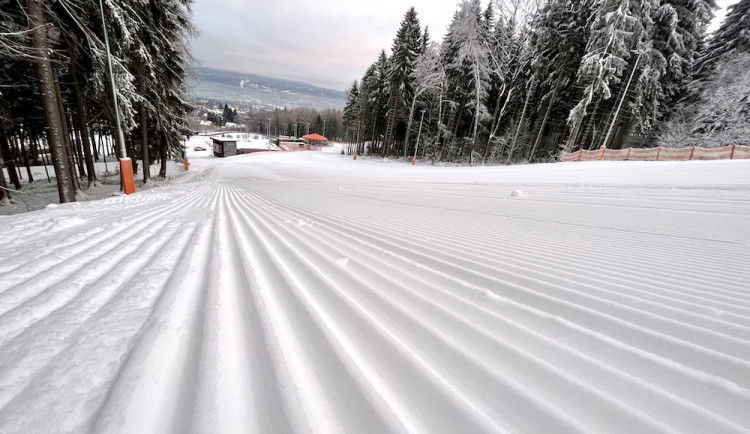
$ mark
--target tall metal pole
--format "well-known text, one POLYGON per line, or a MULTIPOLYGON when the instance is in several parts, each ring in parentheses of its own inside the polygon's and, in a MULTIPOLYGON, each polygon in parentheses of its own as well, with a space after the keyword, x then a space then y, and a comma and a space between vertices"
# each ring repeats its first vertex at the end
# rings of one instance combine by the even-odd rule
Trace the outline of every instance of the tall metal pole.
POLYGON ((421 110, 421 115, 420 124, 418 132, 418 137, 416 142, 414 155, 413 160, 413 165, 416 159, 417 153, 417 152, 421 135, 421 132, 425 110, 421 110))
POLYGON ((355 148, 355 155, 357 154, 359 142, 359 135, 360 131, 361 121, 358 121, 357 135, 356 139, 355 148))
POLYGON ((610 126, 603 142, 601 146, 606 146, 620 110, 628 91, 630 86, 640 59, 643 53, 644 52, 640 51, 635 63, 624 92, 616 110, 613 117, 612 122, 610 126))
POLYGON ((103 31, 104 35, 108 68, 113 96, 116 125, 118 136, 118 143, 120 151, 120 158, 126 158, 125 140, 121 125, 120 115, 117 94, 116 86, 113 73, 110 50, 103 6, 103 1, 99 0, 103 31))

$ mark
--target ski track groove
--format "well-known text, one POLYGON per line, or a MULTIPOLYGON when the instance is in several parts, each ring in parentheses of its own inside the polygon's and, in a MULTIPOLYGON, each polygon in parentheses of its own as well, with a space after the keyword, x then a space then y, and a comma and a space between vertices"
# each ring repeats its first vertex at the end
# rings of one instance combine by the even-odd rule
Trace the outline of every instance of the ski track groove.
MULTIPOLYGON (((651 299, 657 299, 671 301, 697 309, 693 314, 700 315, 707 312, 715 315, 718 309, 723 318, 716 318, 709 315, 701 315, 708 320, 728 324, 731 328, 733 324, 725 318, 729 316, 739 321, 743 329, 736 332, 746 337, 748 332, 747 325, 749 319, 741 314, 750 313, 750 309, 743 306, 737 306, 737 300, 731 300, 734 304, 707 301, 705 305, 651 293, 643 289, 635 288, 593 277, 590 277, 586 280, 592 280, 598 285, 580 282, 579 285, 587 287, 587 291, 600 292, 599 288, 608 287, 616 287, 618 291, 610 290, 606 292, 615 298, 628 298, 632 303, 652 305, 661 310, 680 310, 676 307, 654 302, 632 295, 625 294, 629 292, 651 299), (716 309, 706 309, 714 304, 716 309), (735 310, 739 313, 730 312, 735 310)), ((540 275, 538 267, 535 271, 532 267, 531 260, 520 261, 514 258, 501 258, 485 266, 499 266, 510 267, 524 272, 536 271, 540 275), (515 265, 514 261, 524 266, 515 265)), ((457 251, 454 256, 473 256, 477 261, 492 255, 464 251, 457 251)), ((411 240, 415 242, 420 239, 410 237, 408 233, 400 232, 397 237, 402 240, 411 240)), ((562 275, 566 275, 571 279, 577 277, 576 273, 564 271, 564 264, 563 269, 558 272, 562 275)), ((434 246, 433 242, 422 240, 420 245, 427 246, 434 246)), ((453 246, 460 244, 460 240, 450 240, 453 246)), ((572 280, 558 279, 570 284, 572 280)), ((649 289, 653 288, 658 291, 658 287, 652 285, 649 289)), ((547 276, 548 280, 555 277, 547 276)), ((548 262, 554 264, 554 260, 548 262)))
MULTIPOLYGON (((137 339, 143 321, 132 324, 133 330, 128 327, 117 329, 118 335, 107 334, 106 339, 119 351, 109 355, 113 360, 106 357, 87 359, 96 351, 94 344, 99 339, 90 339, 108 329, 102 326, 108 323, 117 323, 119 316, 128 311, 128 298, 144 296, 138 290, 152 289, 153 295, 146 300, 158 300, 162 289, 158 282, 145 282, 124 289, 124 277, 132 277, 143 271, 161 269, 162 274, 172 272, 161 261, 151 262, 162 246, 157 244, 155 249, 147 253, 134 273, 122 277, 121 289, 81 320, 81 326, 77 328, 68 326, 66 330, 76 333, 61 340, 62 345, 56 348, 37 349, 32 353, 25 354, 21 360, 14 363, 13 369, 3 370, 4 374, 19 381, 22 388, 15 386, 16 392, 3 391, 2 396, 12 396, 11 401, 0 404, 0 419, 10 418, 15 412, 13 406, 27 405, 28 401, 21 398, 42 394, 51 398, 34 401, 36 410, 41 412, 45 407, 66 408, 58 414, 82 415, 86 413, 84 402, 73 399, 57 398, 55 394, 44 394, 48 390, 71 388, 75 393, 90 392, 88 399, 102 400, 109 390, 106 384, 95 384, 99 381, 113 382, 117 376, 117 367, 129 354, 128 342, 137 339), (51 375, 62 379, 54 384, 48 383, 45 378, 51 375), (94 376, 97 369, 107 372, 106 376, 94 376), (90 375, 96 379, 89 382, 81 381, 90 375)), ((166 256, 180 256, 189 238, 191 230, 167 240, 166 245, 176 247, 166 256)), ((58 420, 62 429, 72 431, 81 430, 76 424, 82 417, 58 420)), ((144 312, 150 312, 149 307, 143 307, 144 312)), ((30 349, 21 346, 22 351, 30 349)), ((141 301, 152 306, 148 301, 141 301)), ((33 431, 33 426, 26 428, 33 431)))
MULTIPOLYGON (((594 346, 596 342, 588 342, 586 346, 579 351, 572 345, 568 347, 557 343, 557 341, 576 342, 569 336, 562 336, 559 329, 547 330, 547 335, 557 335, 558 341, 554 340, 534 331, 545 327, 537 321, 533 324, 534 329, 524 326, 522 322, 511 320, 513 315, 502 316, 477 304, 476 300, 461 297, 457 294, 442 289, 446 282, 425 280, 425 276, 415 277, 397 264, 384 262, 370 251, 363 251, 343 242, 317 229, 317 241, 327 240, 328 245, 341 250, 353 250, 358 254, 366 254, 370 261, 376 261, 382 266, 389 266, 399 277, 387 278, 391 285, 401 287, 404 291, 408 291, 430 304, 430 297, 436 297, 436 290, 448 297, 448 302, 455 310, 457 301, 468 306, 469 313, 464 318, 482 319, 487 316, 491 319, 486 329, 498 330, 495 322, 500 321, 505 325, 509 325, 519 332, 540 339, 546 339, 553 345, 559 346, 563 351, 569 350, 584 358, 588 357, 583 351, 594 346), (411 288, 418 288, 423 285, 431 292, 427 294, 411 288), (409 287, 402 282, 412 281, 409 287)), ((746 404, 737 400, 736 389, 733 385, 717 384, 711 381, 716 379, 696 378, 695 373, 669 363, 668 367, 677 369, 662 369, 646 378, 650 382, 656 384, 661 383, 672 386, 676 380, 683 384, 687 381, 692 382, 692 399, 697 400, 699 405, 708 408, 717 408, 721 410, 731 408, 742 415, 746 404), (661 382, 668 375, 671 383, 661 382), (674 379, 675 370, 682 376, 674 379), (714 390, 714 394, 707 394, 709 388, 714 390)), ((631 354, 623 354, 630 359, 623 361, 621 352, 618 357, 607 357, 602 365, 615 367, 626 374, 635 366, 643 367, 644 363, 653 362, 649 358, 640 354, 633 348, 626 348, 631 354), (632 355, 640 358, 632 361, 632 355)), ((361 268, 357 272, 351 271, 353 275, 369 271, 371 276, 379 277, 377 269, 359 260, 361 268)), ((597 354, 609 355, 621 348, 611 347, 597 354)), ((504 333, 506 338, 517 338, 515 334, 504 333)), ((655 361, 664 367, 665 359, 655 361)), ((744 399, 750 398, 750 392, 745 392, 744 399)), ((525 345, 529 345, 529 341, 518 341, 525 345)), ((649 372, 639 372, 642 378, 649 372)), ((436 303, 438 309, 446 309, 436 303)), ((594 334, 593 339, 600 338, 594 334)), ((590 334, 589 330, 582 330, 590 334)))
MULTIPOLYGON (((700 414, 702 409, 694 405, 688 405, 691 412, 684 412, 680 418, 674 418, 673 422, 683 422, 685 427, 695 427, 700 421, 690 421, 690 415, 695 413, 700 414)), ((583 404, 581 402, 581 398, 579 398, 578 403, 579 405, 583 405, 587 412, 592 412, 599 415, 606 414, 606 411, 601 411, 591 410, 594 408, 602 401, 607 400, 610 396, 599 394, 595 395, 596 401, 583 404)), ((482 354, 483 347, 481 346, 471 349, 459 348, 455 351, 470 354, 482 354)), ((721 425, 723 429, 728 429, 739 430, 742 426, 716 418, 724 425, 721 425)), ((385 311, 398 311, 400 306, 408 305, 413 307, 414 305, 407 302, 401 303, 390 303, 389 309, 385 311)), ((502 366, 503 360, 510 357, 507 353, 504 356, 500 357, 491 364, 495 370, 498 366, 502 366)), ((496 340, 489 335, 486 335, 490 342, 489 345, 495 344, 496 347, 502 345, 502 342, 496 340)), ((663 417, 664 406, 659 408, 651 409, 653 415, 660 415, 663 417)), ((546 406, 548 411, 559 406, 564 403, 564 399, 562 399, 555 405, 546 406)), ((553 380, 565 376, 565 374, 559 371, 548 380, 553 380)), ((626 394, 621 395, 629 399, 634 402, 638 402, 637 397, 633 397, 626 394)), ((359 285, 349 285, 352 287, 360 287, 367 288, 367 284, 364 282, 359 282, 359 285)), ((622 413, 624 404, 616 403, 615 406, 622 413)), ((402 311, 403 314, 412 317, 412 319, 418 321, 418 317, 412 315, 402 311)), ((484 358, 492 362, 492 355, 484 354, 484 358)), ((465 320, 463 320, 465 326, 469 328, 475 328, 465 320)), ((543 375, 537 372, 536 374, 532 374, 530 378, 535 378, 543 375)), ((538 359, 530 361, 533 363, 542 364, 541 360, 538 359)), ((411 347, 417 347, 418 343, 416 341, 411 343, 411 347)), ((434 323, 438 322, 443 323, 440 318, 433 319, 434 323)), ((440 364, 440 362, 436 360, 431 360, 432 364, 440 364)), ((585 383, 579 383, 578 386, 585 389, 585 383)), ((266 221, 272 221, 274 216, 269 215, 270 219, 263 219, 266 221)), ((293 237, 298 236, 286 230, 286 232, 293 237)), ((289 240, 289 237, 277 237, 281 239, 289 240)), ((675 401, 681 401, 676 397, 670 397, 675 401)), ((514 351, 523 352, 516 347, 515 346, 514 351)), ((446 330, 453 330, 453 327, 446 327, 446 330)), ((253 209, 264 209, 261 207, 253 207, 253 209)), ((709 425, 710 428, 716 429, 716 426, 709 425)), ((614 416, 610 414, 609 418, 611 421, 614 416)), ((455 345, 460 341, 456 340, 453 345, 455 345)), ((316 253, 323 253, 322 249, 316 253)), ((486 333, 480 330, 476 330, 481 333, 486 333)), ((553 386, 553 390, 558 389, 553 386)), ((306 245, 310 246, 309 241, 306 245)), ((396 284, 395 282, 391 282, 391 284, 396 284)), ((409 329, 408 327, 404 327, 404 329, 409 329)), ((703 414, 701 415, 705 417, 707 415, 703 414)), ((250 212, 250 208, 248 208, 248 212, 250 212)), ((550 367, 549 367, 549 369, 555 369, 550 367)), ((443 312, 447 313, 451 315, 446 311, 443 312)), ((663 429, 664 427, 659 428, 663 429)))
MULTIPOLYGON (((529 244, 532 244, 533 242, 533 240, 529 240, 529 244)), ((470 235, 476 235, 476 232, 475 232, 470 235)), ((602 267, 605 269, 606 272, 606 266, 602 267)), ((367 221, 367 219, 363 219, 366 221, 367 221)), ((354 221, 358 221, 360 220, 356 220, 354 221)), ((505 240, 501 240, 499 241, 503 241, 505 240)), ((502 247, 502 245, 499 246, 502 247)), ((552 246, 547 246, 550 247, 552 246)), ((744 286, 743 287, 744 289, 744 286)))
POLYGON ((265 158, 225 160, 196 182, 85 204, 71 204, 15 220, 2 235, 18 249, 0 255, 0 432, 611 432, 750 432, 750 290, 746 259, 750 251, 750 237, 724 229, 749 223, 750 201, 742 190, 731 186, 690 187, 622 185, 403 182, 383 181, 351 183, 324 173, 304 183, 286 173, 266 178, 265 158), (690 226, 698 214, 720 221, 719 228, 690 226), (631 219, 608 220, 620 212, 654 221, 650 226, 631 219), (507 196, 514 188, 531 192, 520 199, 507 196), (639 252, 617 262, 619 252, 639 252), (571 252, 571 239, 584 247, 571 252))
MULTIPOLYGON (((195 241, 186 252, 187 258, 178 265, 169 282, 165 284, 164 302, 151 313, 153 318, 145 330, 140 344, 136 346, 109 394, 109 399, 103 403, 91 424, 90 432, 104 432, 116 425, 121 432, 188 432, 187 416, 192 413, 194 398, 193 380, 198 376, 197 370, 200 350, 202 343, 201 331, 204 317, 203 305, 205 300, 209 281, 209 272, 203 268, 209 257, 210 247, 213 243, 216 224, 213 218, 209 227, 198 228, 195 241), (196 268, 200 275, 191 277, 185 272, 196 268)), ((220 195, 217 189, 213 189, 209 208, 214 209, 220 195)))
MULTIPOLYGON (((574 309, 578 308, 619 319, 623 319, 616 315, 608 315, 592 308, 611 308, 640 315, 640 320, 647 320, 663 328, 671 326, 670 330, 678 340, 681 335, 686 336, 696 332, 707 335, 702 344, 708 348, 716 346, 714 339, 718 338, 728 342, 721 347, 729 353, 735 353, 744 348, 735 358, 741 361, 750 359, 750 346, 747 341, 717 333, 694 325, 659 317, 648 312, 643 312, 631 307, 617 305, 610 300, 596 297, 556 285, 547 284, 543 287, 548 290, 554 288, 569 296, 577 296, 579 300, 589 301, 589 305, 572 303, 563 298, 557 297, 553 293, 544 293, 532 290, 519 284, 517 284, 517 280, 513 283, 520 292, 524 292, 527 297, 550 300, 574 309), (741 348, 736 348, 737 344, 741 348)), ((425 249, 421 252, 416 250, 414 245, 410 247, 404 243, 402 238, 393 237, 390 241, 383 241, 390 237, 379 233, 380 243, 405 253, 410 257, 419 257, 428 262, 438 262, 443 267, 454 270, 453 275, 465 275, 470 277, 478 278, 491 283, 484 286, 493 288, 496 284, 511 283, 507 278, 507 274, 503 277, 498 277, 470 270, 465 266, 454 265, 455 262, 462 262, 461 258, 454 257, 449 260, 441 259, 433 255, 441 253, 425 249), (397 247, 396 243, 400 241, 402 245, 397 247)), ((540 282, 532 277, 526 277, 522 280, 540 282)), ((359 229, 362 233, 371 231, 368 229, 359 229)), ((519 274, 510 274, 515 279, 519 274)), ((673 336, 672 334, 664 332, 667 336, 673 336)), ((337 225, 331 220, 330 224, 337 225)), ((369 239, 375 239, 371 235, 369 239)), ((653 329, 659 330, 658 326, 653 329)))
MULTIPOLYGON (((629 258, 629 262, 618 264, 621 268, 628 269, 629 273, 637 275, 644 270, 654 274, 644 274, 646 278, 657 276, 661 271, 651 263, 634 258, 629 258), (628 263, 637 264, 637 268, 628 267, 628 263)), ((680 271, 680 280, 669 276, 669 279, 684 285, 686 282, 700 282, 701 279, 710 282, 703 274, 697 273, 688 266, 682 266, 678 263, 670 263, 670 266, 680 271), (691 280, 683 279, 688 276, 695 279, 691 280)), ((701 266, 714 265, 729 268, 742 265, 740 257, 735 258, 720 254, 716 254, 720 259, 714 264, 707 264, 704 256, 695 256, 701 260, 701 266)), ((603 249, 592 255, 590 253, 588 260, 594 263, 599 270, 610 271, 611 261, 606 260, 607 255, 603 249)), ((452 234, 465 234, 476 237, 477 229, 471 230, 464 227, 471 224, 471 222, 461 221, 461 225, 457 228, 452 225, 451 233, 432 235, 438 237, 448 237, 452 234)), ((507 238, 493 238, 492 234, 484 234, 484 238, 493 242, 487 246, 502 247, 502 243, 508 242, 507 238)), ((736 281, 737 288, 747 290, 745 282, 730 275, 724 276, 727 281, 736 281)), ((558 256, 544 255, 551 259, 559 258, 561 254, 570 253, 557 250, 553 246, 545 245, 544 249, 558 253, 558 256)), ((535 238, 523 240, 523 246, 539 246, 535 238)), ((558 230, 548 232, 550 236, 569 235, 568 233, 558 230)), ((364 216, 363 222, 373 221, 377 224, 382 222, 364 216)), ((585 241, 587 235, 576 232, 575 236, 585 241)), ((621 242, 622 240, 614 240, 615 234, 610 234, 610 243, 615 245, 614 241, 621 242)), ((648 251, 648 247, 641 249, 644 253, 648 251)), ((484 240, 477 240, 477 244, 482 244, 484 240)), ((388 230, 399 230, 396 228, 388 227, 388 230)), ((419 231, 420 227, 412 228, 412 230, 419 231)), ((659 255, 648 255, 652 259, 659 255)), ((408 217, 403 223, 410 223, 408 217)), ((538 226, 534 231, 539 231, 538 226)), ((588 246, 589 250, 594 246, 588 246)))
MULTIPOLYGON (((66 247, 57 248, 38 259, 47 267, 41 270, 36 261, 30 262, 26 259, 27 277, 21 276, 15 279, 19 281, 1 290, 0 295, 7 297, 6 292, 18 288, 22 284, 29 286, 29 280, 35 277, 46 279, 42 281, 56 281, 64 271, 59 269, 60 265, 69 266, 66 262, 72 258, 73 261, 81 261, 87 258, 97 259, 99 254, 97 248, 106 248, 122 242, 115 239, 125 237, 152 223, 161 220, 165 215, 185 207, 186 204, 179 203, 168 203, 152 212, 148 212, 145 216, 139 216, 138 220, 133 222, 126 218, 122 218, 120 222, 115 222, 115 226, 122 226, 122 229, 113 231, 105 234, 101 237, 96 237, 77 244, 76 248, 70 249, 66 247), (52 269, 56 269, 56 273, 45 273, 52 269), (52 257, 55 261, 47 261, 47 259, 52 257)), ((13 269, 5 275, 4 281, 13 283, 13 269)), ((194 201, 200 200, 201 195, 195 195, 194 201)))
MULTIPOLYGON (((512 214, 506 215, 492 215, 498 217, 504 217, 510 219, 517 218, 512 214)), ((731 258, 723 258, 719 257, 719 262, 730 261, 734 259, 731 258)), ((324 193, 331 195, 339 195, 335 192, 325 191, 321 193, 324 193)), ((614 233, 609 235, 612 237, 616 237, 620 236, 616 233, 614 233)), ((548 223, 557 223, 557 220, 549 220, 548 223)), ((461 228, 455 228, 457 234, 459 232, 463 229, 461 228)), ((705 261, 706 258, 702 255, 700 260, 705 261)), ((741 263, 738 257, 735 261, 737 261, 737 263, 741 263)), ((555 232, 559 232, 559 228, 556 228, 555 232)), ((690 271, 686 267, 683 271, 690 271)), ((528 241, 532 242, 535 240, 531 239, 528 241)), ((520 220, 522 216, 517 217, 520 220)), ((642 264, 648 266, 648 263, 642 264)), ((637 260, 637 257, 632 259, 637 260)), ((492 234, 486 234, 489 236, 492 234)), ((678 266, 680 264, 674 264, 678 266)), ((286 189, 284 186, 281 187, 286 189)), ((460 211, 458 210, 452 210, 455 211, 460 211)), ((469 221, 465 223, 470 223, 469 221)))
MULTIPOLYGON (((505 247, 501 243, 507 243, 507 240, 502 239, 495 242, 494 248, 501 248, 505 247)), ((605 272, 609 273, 611 270, 608 269, 607 266, 600 266, 597 263, 597 269, 601 269, 605 272)), ((542 246, 546 249, 554 250, 554 246, 546 245, 548 246, 542 246)), ((420 231, 420 228, 413 228, 415 233, 416 232, 420 231)), ((528 240, 528 244, 533 245, 533 240, 528 240)), ((438 234, 437 237, 444 236, 445 238, 445 234, 438 234)), ((419 241, 425 242, 425 237, 419 241)), ((470 235, 475 235, 476 233, 475 231, 474 233, 470 233, 470 235)), ((450 241, 452 246, 455 241, 450 241)), ((368 219, 364 219, 365 222, 368 222, 368 219)), ((355 221, 360 221, 359 219, 355 219, 355 221)), ((389 229, 392 230, 399 230, 397 229, 389 229)), ((481 244, 481 240, 480 242, 476 244, 481 244)), ((653 277, 652 275, 647 277, 653 277)), ((554 262, 554 258, 552 261, 554 262)))

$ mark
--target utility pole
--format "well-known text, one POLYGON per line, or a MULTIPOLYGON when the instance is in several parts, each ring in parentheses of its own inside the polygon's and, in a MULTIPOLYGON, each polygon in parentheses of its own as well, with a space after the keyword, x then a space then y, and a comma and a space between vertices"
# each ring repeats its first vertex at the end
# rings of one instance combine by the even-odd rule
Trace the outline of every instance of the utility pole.
POLYGON ((639 53, 628 81, 617 108, 614 114, 612 121, 604 140, 601 146, 605 147, 607 143, 615 123, 622 105, 629 89, 640 59, 643 53, 642 51, 639 53))
POLYGON ((356 140, 355 145, 355 157, 356 155, 358 150, 359 142, 359 135, 360 131, 361 121, 357 120, 358 124, 356 140))
POLYGON ((108 35, 103 6, 103 1, 99 0, 103 31, 104 35, 108 68, 113 97, 114 109, 116 124, 119 149, 120 149, 120 166, 122 182, 125 194, 130 194, 135 192, 135 185, 132 167, 132 161, 126 156, 125 141, 121 125, 120 114, 116 87, 113 73, 110 49, 108 39, 108 35))
POLYGON ((421 112, 420 124, 418 132, 418 136, 415 147, 414 155, 412 161, 412 165, 415 165, 417 153, 418 148, 421 135, 421 131, 425 112, 424 108, 421 112))

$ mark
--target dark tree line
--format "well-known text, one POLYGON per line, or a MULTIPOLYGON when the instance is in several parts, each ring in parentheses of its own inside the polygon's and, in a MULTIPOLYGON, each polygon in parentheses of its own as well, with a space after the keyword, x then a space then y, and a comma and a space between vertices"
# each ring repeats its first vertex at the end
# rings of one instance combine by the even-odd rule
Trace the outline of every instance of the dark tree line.
MULTIPOLYGON (((16 175, 19 165, 25 165, 32 182, 29 166, 35 162, 52 164, 61 202, 75 201, 76 192, 97 182, 94 163, 113 151, 119 158, 119 147, 112 144, 116 128, 113 102, 104 43, 106 31, 112 53, 113 69, 125 138, 127 157, 145 162, 141 166, 144 183, 151 179, 149 164, 159 160, 161 164, 159 176, 165 176, 167 159, 180 153, 182 139, 188 133, 186 115, 192 107, 185 96, 187 67, 191 60, 186 39, 195 32, 190 21, 192 0, 149 0, 138 2, 103 1, 102 10, 98 1, 70 0, 0 0, 0 143, 2 158, 14 188, 21 189, 16 175), (101 25, 103 10, 105 26, 101 25)), ((0 188, 0 200, 7 191, 0 188)))
POLYGON ((293 108, 291 109, 259 110, 242 114, 239 118, 245 124, 248 131, 275 136, 283 136, 300 137, 304 135, 316 133, 324 136, 331 140, 344 140, 344 130, 342 126, 342 111, 337 109, 328 109, 320 110, 308 108, 293 108))
POLYGON ((746 72, 750 18, 747 0, 742 0, 731 8, 723 26, 713 36, 705 33, 716 5, 713 0, 550 0, 538 7, 536 2, 517 0, 496 1, 483 8, 479 0, 467 0, 460 2, 442 43, 430 42, 427 28, 422 29, 414 7, 407 11, 392 44, 390 57, 384 49, 360 79, 349 88, 342 121, 347 135, 361 153, 365 151, 391 157, 416 155, 437 161, 498 162, 536 161, 554 158, 561 150, 592 149, 605 145, 609 148, 694 145, 696 141, 708 146, 748 141, 742 126, 748 125, 748 95, 736 95, 736 101, 714 102, 717 88, 747 89, 741 75, 730 83, 720 75, 726 67, 746 72), (691 123, 697 119, 709 123, 714 142, 703 136, 674 142, 676 123, 691 123), (716 112, 721 105, 732 104, 731 115, 716 112))

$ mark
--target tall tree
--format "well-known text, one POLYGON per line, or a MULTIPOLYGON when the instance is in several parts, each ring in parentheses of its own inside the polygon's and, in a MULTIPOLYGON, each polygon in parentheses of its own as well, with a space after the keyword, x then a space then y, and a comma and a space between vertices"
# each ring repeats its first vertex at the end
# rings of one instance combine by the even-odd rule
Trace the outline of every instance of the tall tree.
POLYGON ((35 51, 34 58, 44 114, 47 127, 47 140, 49 144, 55 169, 60 203, 75 202, 75 190, 71 176, 71 169, 69 165, 69 157, 65 146, 63 119, 59 110, 61 103, 58 93, 55 88, 56 81, 50 57, 52 47, 47 35, 49 31, 47 25, 42 0, 27 0, 25 13, 28 15, 31 44, 35 51))
POLYGON ((394 132, 397 124, 404 118, 405 102, 411 99, 414 83, 413 74, 415 61, 422 49, 423 45, 420 23, 415 9, 411 7, 405 14, 392 46, 392 54, 389 64, 388 77, 390 88, 387 123, 384 147, 382 151, 384 156, 392 145, 395 138, 394 132))
POLYGON ((620 82, 629 65, 634 49, 645 49, 646 40, 644 36, 651 22, 650 13, 651 4, 645 1, 631 0, 596 0, 590 26, 591 30, 586 49, 578 74, 579 83, 585 86, 582 98, 569 114, 570 134, 565 149, 569 151, 574 148, 589 106, 593 101, 597 104, 612 97, 612 86, 620 82))

